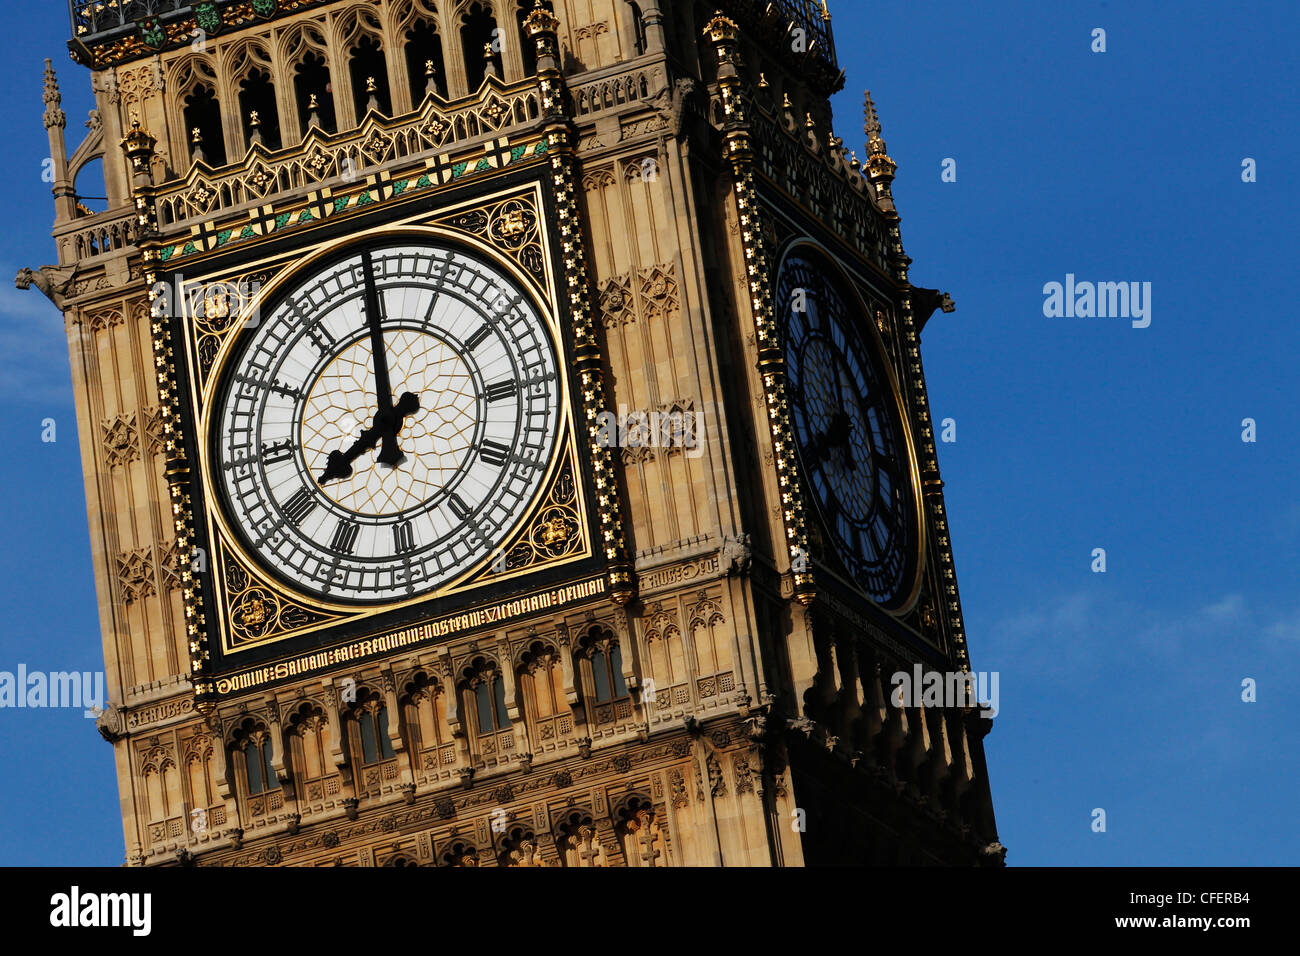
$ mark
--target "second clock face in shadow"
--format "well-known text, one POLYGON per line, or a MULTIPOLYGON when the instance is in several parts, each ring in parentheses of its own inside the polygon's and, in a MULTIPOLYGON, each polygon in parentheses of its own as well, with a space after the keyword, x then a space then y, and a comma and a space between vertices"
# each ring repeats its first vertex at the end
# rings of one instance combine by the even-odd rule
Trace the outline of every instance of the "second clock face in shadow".
POLYGON ((782 322, 784 350, 791 402, 791 420, 805 479, 836 552, 854 580, 872 600, 885 606, 899 602, 910 590, 909 569, 914 566, 915 530, 912 467, 894 392, 881 358, 868 347, 868 320, 832 264, 813 250, 800 248, 786 258, 777 283, 775 309, 782 322))

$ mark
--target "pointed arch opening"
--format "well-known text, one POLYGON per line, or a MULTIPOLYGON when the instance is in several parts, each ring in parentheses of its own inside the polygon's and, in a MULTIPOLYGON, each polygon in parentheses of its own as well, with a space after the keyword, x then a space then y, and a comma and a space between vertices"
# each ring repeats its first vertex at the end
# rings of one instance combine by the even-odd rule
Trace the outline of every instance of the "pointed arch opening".
POLYGON ((323 56, 315 52, 306 54, 299 63, 294 77, 295 93, 300 127, 305 133, 313 124, 326 132, 335 132, 337 128, 332 86, 329 68, 323 56))
POLYGON ((225 165, 227 160, 222 123, 221 106, 212 87, 206 84, 198 84, 184 100, 183 115, 189 139, 191 160, 202 160, 212 167, 225 165))
MULTIPOLYGON (((516 13, 516 35, 520 44, 522 62, 525 76, 534 76, 537 71, 536 44, 529 35, 524 25, 525 20, 531 11, 535 8, 533 0, 519 0, 516 13)), ((550 10, 552 5, 548 2, 543 2, 541 7, 550 10)))
POLYGON ((240 82, 238 96, 241 116, 247 143, 251 145, 259 142, 272 151, 283 146, 277 107, 276 92, 269 73, 260 69, 253 71, 240 82))
POLYGON ((427 20, 419 20, 406 31, 404 52, 410 86, 411 103, 418 106, 431 93, 444 99, 448 97, 445 67, 441 38, 434 24, 427 20))
POLYGON ((377 109, 380 114, 387 117, 392 115, 392 109, 386 59, 380 40, 366 34, 350 50, 349 69, 355 114, 359 121, 370 109, 377 109))
POLYGON ((462 16, 460 32, 466 72, 468 92, 472 93, 478 90, 490 71, 497 77, 502 77, 502 65, 500 32, 491 9, 480 2, 473 2, 462 16))

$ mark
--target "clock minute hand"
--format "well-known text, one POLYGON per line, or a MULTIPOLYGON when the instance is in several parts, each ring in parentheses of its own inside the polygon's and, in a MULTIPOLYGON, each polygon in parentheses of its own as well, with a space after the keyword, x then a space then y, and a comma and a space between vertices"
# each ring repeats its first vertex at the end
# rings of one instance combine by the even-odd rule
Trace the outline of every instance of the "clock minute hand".
POLYGON ((373 370, 375 378, 378 409, 373 428, 378 429, 381 447, 376 459, 380 463, 391 467, 400 463, 405 458, 397 440, 397 434, 408 411, 400 414, 393 401, 386 351, 383 340, 382 312, 373 270, 373 261, 369 250, 363 250, 362 257, 365 308, 370 334, 373 370))

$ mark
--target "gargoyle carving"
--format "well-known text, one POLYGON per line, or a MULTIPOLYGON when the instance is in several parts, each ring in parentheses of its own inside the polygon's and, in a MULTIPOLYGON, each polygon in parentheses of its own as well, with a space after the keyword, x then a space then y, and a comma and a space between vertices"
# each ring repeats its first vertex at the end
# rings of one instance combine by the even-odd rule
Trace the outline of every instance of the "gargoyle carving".
POLYGON ((15 281, 16 289, 25 290, 34 286, 41 292, 59 309, 63 311, 65 297, 70 294, 75 270, 75 266, 57 266, 47 265, 35 270, 28 268, 23 268, 18 271, 15 281))
POLYGON ((920 335, 935 310, 940 309, 945 313, 951 313, 955 311, 955 304, 948 294, 937 290, 912 287, 912 297, 913 311, 917 334, 920 335))

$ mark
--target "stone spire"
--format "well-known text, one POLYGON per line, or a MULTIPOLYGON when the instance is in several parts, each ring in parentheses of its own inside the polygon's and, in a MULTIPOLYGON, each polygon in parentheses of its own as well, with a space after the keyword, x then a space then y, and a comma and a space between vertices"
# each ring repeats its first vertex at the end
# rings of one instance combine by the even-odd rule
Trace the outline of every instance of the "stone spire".
POLYGON ((864 128, 867 138, 867 158, 865 166, 868 177, 875 188, 877 203, 882 212, 891 218, 898 218, 892 197, 891 186, 898 165, 888 156, 886 144, 881 134, 881 127, 869 89, 865 94, 864 116, 865 120, 864 128))
POLYGON ((44 125, 47 130, 56 127, 63 129, 66 125, 66 117, 64 112, 61 108, 61 97, 56 74, 52 67, 52 59, 45 59, 43 100, 45 104, 44 125))
POLYGON ((65 136, 66 116, 61 107, 61 97, 56 74, 48 57, 45 61, 43 99, 45 106, 43 121, 49 141, 49 163, 48 180, 51 184, 56 206, 56 221, 63 221, 75 217, 77 211, 74 187, 68 176, 66 141, 65 136))

